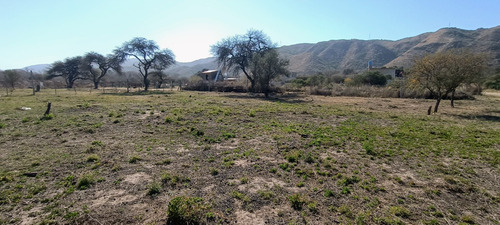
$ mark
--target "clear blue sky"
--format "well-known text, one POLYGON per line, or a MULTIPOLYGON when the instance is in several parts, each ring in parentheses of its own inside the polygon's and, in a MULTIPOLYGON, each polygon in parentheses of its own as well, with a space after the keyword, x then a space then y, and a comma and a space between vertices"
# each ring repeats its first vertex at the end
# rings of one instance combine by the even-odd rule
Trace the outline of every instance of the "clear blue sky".
POLYGON ((0 70, 20 68, 30 65, 50 63, 69 57, 81 55, 93 51, 103 54, 110 54, 114 48, 135 37, 143 37, 156 41, 161 48, 170 48, 176 56, 177 61, 186 62, 210 56, 209 47, 223 38, 237 34, 242 34, 251 28, 261 30, 270 36, 272 40, 280 45, 289 45, 299 43, 313 43, 336 39, 381 39, 396 40, 426 32, 432 32, 448 26, 472 30, 479 28, 488 28, 500 25, 500 0, 373 0, 369 1, 321 0, 203 0, 196 1, 182 0, 133 0, 0 0, 0 70))

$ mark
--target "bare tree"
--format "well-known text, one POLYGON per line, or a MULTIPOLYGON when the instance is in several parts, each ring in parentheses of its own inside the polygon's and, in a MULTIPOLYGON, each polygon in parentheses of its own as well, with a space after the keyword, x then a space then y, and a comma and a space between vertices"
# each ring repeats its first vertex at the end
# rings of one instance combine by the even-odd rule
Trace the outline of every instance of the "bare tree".
POLYGON ((486 60, 484 55, 471 52, 467 50, 460 49, 458 50, 454 50, 431 54, 422 58, 416 59, 411 71, 411 79, 418 85, 430 91, 431 94, 436 98, 436 102, 434 112, 437 112, 441 100, 451 94, 451 106, 454 106, 453 100, 456 89, 463 84, 472 83, 481 78, 486 68, 485 64, 486 60))
POLYGON ((81 69, 88 72, 85 74, 87 79, 92 81, 94 85, 94 89, 98 89, 99 84, 103 77, 108 74, 109 71, 112 70, 116 71, 119 74, 121 74, 121 67, 119 58, 113 55, 104 56, 98 53, 94 52, 89 52, 82 58, 81 65, 81 69))
POLYGON ((220 65, 227 69, 231 69, 236 73, 241 70, 245 75, 247 79, 251 82, 251 90, 255 92, 255 87, 257 79, 255 74, 251 72, 250 65, 251 65, 253 56, 257 53, 263 53, 268 50, 274 48, 277 44, 272 43, 269 37, 261 31, 255 30, 250 30, 244 35, 238 35, 224 39, 220 41, 211 47, 212 54, 217 57, 217 60, 220 65))
POLYGON ((159 47, 154 41, 145 39, 146 38, 137 37, 128 42, 126 42, 120 47, 114 50, 114 54, 119 60, 121 62, 125 61, 128 57, 134 58, 139 62, 134 65, 142 76, 145 88, 145 91, 147 91, 149 86, 149 80, 148 78, 150 69, 151 70, 161 71, 176 63, 175 62, 175 57, 173 53, 168 49, 162 49, 161 51, 159 47))
POLYGON ((5 86, 12 89, 13 90, 15 89, 15 85, 18 83, 21 78, 21 75, 15 70, 6 70, 4 71, 3 72, 3 80, 4 86, 5 86))

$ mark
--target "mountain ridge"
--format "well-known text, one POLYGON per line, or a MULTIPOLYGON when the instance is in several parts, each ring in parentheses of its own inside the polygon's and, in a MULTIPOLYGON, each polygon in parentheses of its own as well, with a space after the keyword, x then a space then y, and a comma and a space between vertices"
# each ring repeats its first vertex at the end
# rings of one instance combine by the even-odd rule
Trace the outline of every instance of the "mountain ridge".
MULTIPOLYGON (((428 32, 394 41, 390 40, 375 40, 345 39, 324 41, 316 43, 302 43, 284 46, 278 48, 281 57, 288 59, 290 63, 289 70, 298 75, 305 75, 323 72, 340 71, 347 69, 361 71, 367 68, 368 61, 372 61, 375 67, 400 67, 409 68, 414 58, 427 54, 439 52, 455 48, 467 48, 473 51, 490 54, 492 59, 489 63, 494 66, 500 66, 500 26, 489 28, 481 28, 474 30, 468 30, 449 27, 440 29, 434 32, 428 32)), ((179 62, 166 70, 168 74, 175 76, 188 77, 203 69, 214 69, 218 67, 214 56, 189 62, 179 62)), ((124 71, 137 71, 133 66, 133 60, 128 60, 124 65, 124 71)), ((35 68, 40 71, 41 65, 46 65, 45 70, 50 64, 40 64, 27 67, 24 69, 35 68)))

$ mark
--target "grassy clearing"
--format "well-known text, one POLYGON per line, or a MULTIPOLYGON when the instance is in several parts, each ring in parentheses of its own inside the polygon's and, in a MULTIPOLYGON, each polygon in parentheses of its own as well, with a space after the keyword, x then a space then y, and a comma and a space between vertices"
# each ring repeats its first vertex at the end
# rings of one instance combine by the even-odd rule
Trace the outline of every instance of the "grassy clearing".
POLYGON ((77 223, 93 220, 103 223, 228 223, 233 220, 242 223, 298 224, 330 222, 368 224, 498 224, 500 210, 500 98, 493 96, 480 97, 475 101, 458 101, 454 110, 443 105, 441 114, 426 116, 426 108, 434 102, 429 100, 282 96, 271 99, 261 99, 244 94, 188 92, 158 92, 134 94, 109 94, 67 91, 43 91, 32 97, 29 90, 16 90, 12 96, 0 98, 0 223, 13 223, 24 221, 31 223, 77 223), (52 114, 49 119, 42 116, 48 101, 52 102, 52 114), (18 110, 23 106, 33 108, 27 111, 18 110))

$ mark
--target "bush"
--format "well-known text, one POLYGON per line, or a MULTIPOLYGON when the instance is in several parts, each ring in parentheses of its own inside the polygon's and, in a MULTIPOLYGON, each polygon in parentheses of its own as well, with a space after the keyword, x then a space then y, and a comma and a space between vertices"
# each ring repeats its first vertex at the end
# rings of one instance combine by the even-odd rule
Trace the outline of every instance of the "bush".
POLYGON ((383 86, 387 84, 388 77, 385 75, 377 71, 369 71, 362 74, 359 74, 352 76, 350 80, 343 80, 346 84, 354 86, 367 85, 383 86))

